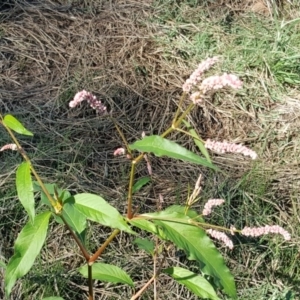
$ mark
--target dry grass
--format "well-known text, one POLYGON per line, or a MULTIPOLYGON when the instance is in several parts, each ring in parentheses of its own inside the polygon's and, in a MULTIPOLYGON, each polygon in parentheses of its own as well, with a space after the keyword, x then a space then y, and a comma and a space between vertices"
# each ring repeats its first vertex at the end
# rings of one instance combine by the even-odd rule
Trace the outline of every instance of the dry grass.
MULTIPOLYGON (((112 154, 114 149, 122 144, 112 122, 97 116, 85 106, 72 111, 67 105, 77 90, 86 89, 98 95, 113 114, 129 142, 139 138, 144 130, 148 134, 160 134, 170 125, 181 91, 181 85, 196 65, 198 58, 184 59, 179 44, 188 43, 186 33, 202 31, 191 22, 178 27, 175 22, 149 22, 163 10, 163 4, 154 7, 150 1, 125 0, 121 1, 72 1, 26 1, 19 0, 0 8, 1 27, 0 34, 0 102, 2 114, 11 113, 21 120, 35 135, 32 139, 24 138, 22 143, 45 180, 49 182, 56 182, 62 187, 74 192, 88 191, 100 194, 117 206, 120 211, 124 211, 125 199, 129 167, 126 160, 114 158, 112 154), (170 30, 182 30, 170 44, 171 50, 162 41, 167 41, 170 30)), ((253 181, 263 179, 268 186, 268 193, 256 199, 260 204, 277 199, 275 204, 270 204, 271 217, 282 224, 299 223, 299 200, 296 195, 299 190, 299 123, 300 113, 298 88, 292 91, 277 104, 272 101, 268 89, 263 89, 267 80, 264 74, 258 74, 254 81, 239 64, 238 68, 245 82, 245 89, 237 95, 229 93, 216 96, 213 101, 192 113, 189 119, 203 138, 229 139, 255 146, 261 158, 252 172, 249 161, 231 156, 215 157, 216 162, 227 172, 227 176, 213 175, 201 169, 208 183, 203 197, 222 195, 230 199, 233 205, 231 213, 218 216, 228 222, 243 208, 239 202, 240 197, 252 205, 253 212, 259 213, 259 205, 251 203, 258 194, 237 195, 233 187, 246 174, 253 174, 253 181)), ((65 229, 54 225, 39 264, 48 265, 56 271, 46 280, 42 269, 36 268, 34 274, 27 277, 28 283, 41 282, 41 289, 36 285, 28 286, 25 281, 20 281, 13 292, 14 299, 37 299, 50 292, 43 282, 54 285, 55 290, 63 290, 65 299, 85 299, 80 293, 88 289, 73 269, 83 263, 78 250, 67 237, 65 229)), ((169 160, 152 158, 154 176, 151 185, 136 195, 135 200, 142 210, 155 210, 157 195, 162 193, 166 205, 185 201, 189 183, 193 184, 200 171, 199 167, 169 160)), ((1 167, 1 209, 6 215, 1 224, 14 224, 8 235, 5 226, 0 228, 2 239, 7 247, 0 249, 0 254, 7 259, 12 253, 12 243, 25 221, 24 213, 18 206, 13 188, 14 171, 21 158, 8 153, 1 167)), ((103 258, 108 262, 118 258, 118 264, 135 275, 138 290, 152 273, 151 260, 133 246, 129 237, 121 235, 108 249, 103 258)), ((263 244, 255 258, 257 263, 254 267, 242 241, 238 252, 226 255, 226 259, 238 276, 238 286, 245 288, 242 278, 249 276, 249 288, 265 281, 259 265, 265 258, 262 254, 266 248, 263 244), (244 269, 251 271, 243 277, 244 269), (253 276, 249 273, 258 270, 253 276)), ((276 11, 269 6, 276 1, 223 1, 223 3, 209 6, 208 15, 215 20, 225 11, 242 16, 251 10, 272 18, 276 11)), ((196 299, 192 295, 165 277, 158 287, 161 299, 196 299)), ((129 289, 96 283, 97 299, 127 299, 131 293, 129 289)), ((90 249, 94 251, 97 244, 105 239, 109 231, 95 225, 89 232, 91 241, 90 249)), ((192 20, 197 12, 187 6, 183 12, 186 19, 192 20)), ((138 176, 147 175, 143 165, 138 168, 138 176)), ((174 253, 170 253, 166 263, 171 263, 175 260, 174 253)), ((9 141, 1 128, 0 135, 3 142, 9 141)), ((150 289, 143 299, 154 299, 150 289)), ((181 140, 189 148, 193 148, 191 141, 181 140)), ((218 54, 222 55, 225 49, 215 49, 218 54)), ((208 9, 204 3, 198 10, 208 9)), ((294 247, 299 244, 299 240, 295 238, 294 247)), ((177 133, 172 138, 181 139, 177 133)), ((229 63, 224 59, 225 69, 229 63)), ((201 58, 208 56, 204 51, 201 58)), ((285 3, 283 11, 289 4, 285 3)))

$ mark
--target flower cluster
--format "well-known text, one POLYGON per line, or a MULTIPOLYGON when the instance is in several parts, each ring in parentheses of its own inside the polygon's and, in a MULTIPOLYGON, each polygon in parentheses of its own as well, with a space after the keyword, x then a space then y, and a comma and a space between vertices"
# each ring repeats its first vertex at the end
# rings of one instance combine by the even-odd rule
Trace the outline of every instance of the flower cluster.
POLYGON ((285 240, 290 240, 291 238, 290 234, 285 230, 281 227, 277 225, 272 226, 266 225, 268 226, 260 227, 255 227, 251 228, 249 227, 245 227, 241 232, 242 235, 256 237, 263 235, 269 234, 270 233, 277 234, 281 234, 285 240))
POLYGON ((202 210, 202 215, 206 216, 210 214, 211 214, 212 210, 213 207, 218 206, 219 206, 225 202, 225 200, 223 199, 212 199, 208 200, 204 207, 203 212, 202 210))
MULTIPOLYGON (((278 234, 282 235, 285 240, 289 240, 291 239, 291 235, 285 230, 281 227, 277 225, 271 226, 267 225, 263 227, 246 227, 240 231, 238 230, 233 226, 230 227, 230 232, 233 236, 235 232, 240 232, 242 235, 247 236, 256 237, 268 234, 278 234)), ((233 243, 225 233, 216 230, 210 229, 209 229, 205 231, 212 237, 224 243, 228 248, 233 249, 233 243)))
POLYGON ((227 141, 219 142, 208 139, 205 143, 205 148, 206 148, 219 153, 227 153, 225 152, 234 153, 240 153, 244 155, 245 156, 249 156, 253 159, 255 159, 258 157, 257 156, 256 152, 240 144, 228 143, 227 141))
POLYGON ((0 150, 1 151, 7 150, 11 150, 16 151, 18 148, 16 144, 7 144, 3 146, 0 150))
POLYGON ((124 148, 118 148, 114 151, 113 155, 116 156, 118 156, 125 155, 125 151, 126 152, 124 148))
POLYGON ((230 87, 234 89, 238 89, 242 87, 242 83, 236 75, 224 73, 223 75, 219 76, 217 75, 208 77, 203 80, 199 88, 203 93, 204 94, 210 91, 215 90, 221 89, 226 87, 230 87))
POLYGON ((209 92, 218 90, 226 87, 230 87, 234 89, 238 89, 242 87, 242 82, 236 75, 224 73, 223 75, 217 75, 208 77, 203 80, 203 73, 214 65, 218 61, 218 57, 212 57, 207 59, 199 64, 197 68, 190 76, 185 82, 182 87, 183 91, 186 93, 191 93, 190 99, 194 104, 201 103, 204 96, 209 92), (193 87, 197 87, 196 91, 192 91, 193 87))
POLYGON ((211 68, 218 60, 218 58, 216 57, 211 57, 213 58, 209 58, 199 64, 197 68, 190 76, 183 85, 182 89, 183 89, 184 92, 188 93, 191 91, 192 87, 198 84, 202 79, 203 73, 207 70, 211 68))
POLYGON ((82 90, 76 94, 74 98, 69 104, 70 107, 73 108, 79 105, 81 102, 86 100, 92 108, 96 110, 98 113, 103 114, 107 111, 106 105, 105 107, 100 100, 98 100, 96 96, 95 96, 91 93, 84 90, 82 90))
POLYGON ((225 233, 217 231, 212 229, 209 229, 205 231, 212 237, 224 243, 226 247, 230 248, 228 249, 233 249, 233 243, 225 233))

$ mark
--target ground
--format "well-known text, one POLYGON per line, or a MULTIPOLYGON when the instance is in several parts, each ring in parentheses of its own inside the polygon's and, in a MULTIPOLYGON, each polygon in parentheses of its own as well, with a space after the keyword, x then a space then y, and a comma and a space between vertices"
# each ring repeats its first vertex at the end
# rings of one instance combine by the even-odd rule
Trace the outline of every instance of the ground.
MULTIPOLYGON (((200 211, 207 198, 224 198, 227 204, 214 215, 212 221, 227 226, 233 224, 237 227, 279 224, 291 233, 293 239, 287 243, 276 237, 257 239, 236 238, 234 251, 229 251, 217 244, 236 280, 239 299, 297 299, 299 276, 299 171, 300 139, 298 127, 300 123, 299 4, 295 1, 136 1, 132 0, 116 1, 89 0, 79 1, 33 1, 17 0, 0 4, 0 102, 1 114, 13 114, 34 134, 33 138, 20 136, 20 141, 45 181, 55 183, 72 193, 89 192, 100 194, 123 213, 126 208, 126 190, 130 166, 125 158, 114 158, 113 151, 124 144, 110 118, 101 118, 84 103, 80 108, 70 109, 68 104, 77 91, 84 89, 91 91, 101 99, 116 120, 129 143, 141 137, 142 133, 159 134, 169 127, 182 92, 182 85, 200 61, 212 56, 220 56, 220 62, 209 74, 235 73, 245 84, 240 92, 227 91, 218 94, 190 114, 189 121, 203 139, 228 140, 247 145, 258 153, 258 160, 252 161, 233 155, 211 155, 214 161, 225 173, 214 173, 198 166, 162 158, 150 157, 154 172, 151 184, 136 194, 134 201, 141 211, 155 211, 159 193, 163 196, 165 206, 176 203, 185 203, 189 187, 193 185, 201 172, 204 178, 201 199, 195 208, 200 211)), ((38 299, 55 294, 68 299, 86 299, 87 286, 75 269, 84 263, 80 252, 64 227, 53 222, 43 252, 31 271, 16 284, 10 299, 38 299)), ((17 199, 14 182, 16 168, 22 160, 17 153, 1 152, 0 181, 1 236, 0 259, 7 262, 13 253, 13 242, 28 219, 17 199)), ((117 264, 131 274, 137 283, 137 291, 152 275, 152 259, 132 244, 132 238, 122 233, 107 249, 102 258, 107 263, 117 260, 117 264)), ((157 286, 159 299, 197 299, 191 293, 165 276, 157 286)), ((128 287, 95 282, 96 299, 128 299, 132 292, 128 287)), ((94 252, 110 233, 109 229, 91 223, 89 231, 90 250, 94 252)), ((182 264, 195 269, 196 265, 170 247, 166 263, 182 264)), ((184 139, 178 134, 173 134, 172 138, 192 150, 196 150, 191 140, 184 139)), ((3 145, 11 140, 2 127, 0 134, 3 145)), ((153 286, 147 290, 142 299, 153 299, 153 286)), ((140 164, 137 176, 148 175, 145 166, 140 164)), ((37 209, 43 209, 39 203, 37 209)))

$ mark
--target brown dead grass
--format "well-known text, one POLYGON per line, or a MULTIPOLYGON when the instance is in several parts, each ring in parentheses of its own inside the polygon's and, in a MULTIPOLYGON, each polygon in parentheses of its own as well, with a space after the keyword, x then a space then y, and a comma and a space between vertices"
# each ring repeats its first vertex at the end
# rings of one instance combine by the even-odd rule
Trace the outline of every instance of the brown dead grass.
MULTIPOLYGON (((58 183, 69 190, 79 192, 86 191, 99 193, 123 210, 129 167, 126 160, 113 158, 112 151, 122 144, 112 122, 107 119, 99 118, 84 105, 82 109, 70 110, 67 104, 78 90, 85 89, 97 94, 109 108, 130 143, 139 138, 144 130, 148 134, 162 133, 169 125, 181 92, 181 86, 195 65, 189 66, 175 51, 166 57, 165 49, 154 41, 163 36, 164 27, 154 26, 145 21, 153 12, 150 1, 125 0, 121 1, 99 1, 98 5, 90 9, 87 1, 77 2, 73 6, 55 1, 32 2, 17 1, 7 10, 1 11, 0 69, 0 96, 1 114, 11 113, 20 119, 36 135, 32 140, 24 139, 24 145, 45 180, 58 183)), ((216 107, 208 104, 192 113, 189 120, 196 127, 203 138, 229 139, 236 138, 235 142, 254 144, 263 140, 262 135, 265 131, 263 123, 273 124, 280 137, 292 141, 281 146, 275 143, 264 148, 264 159, 272 164, 271 169, 276 168, 282 151, 289 151, 292 158, 275 176, 280 188, 286 192, 290 185, 295 188, 299 178, 293 166, 297 162, 299 134, 297 130, 300 116, 297 97, 287 98, 284 104, 270 108, 269 113, 245 108, 233 100, 234 93, 215 96, 214 104, 222 98, 222 103, 216 107), (278 161, 274 163, 274 153, 278 153, 278 161), (273 111, 278 114, 270 121, 273 111)), ((152 158, 154 174, 153 183, 135 196, 141 210, 154 210, 159 194, 163 194, 165 205, 177 202, 184 203, 189 184, 193 184, 201 171, 206 176, 206 170, 195 166, 169 160, 152 158)), ((48 261, 53 262, 65 259, 71 242, 60 240, 65 231, 58 229, 54 236, 50 236, 47 245, 48 261), (63 253, 58 251, 58 245, 65 249, 63 253)), ((217 162, 232 178, 239 178, 252 167, 248 160, 228 156, 215 158, 217 162)), ((126 238, 120 236, 123 251, 119 253, 120 258, 125 253, 133 253, 139 257, 126 257, 128 263, 138 273, 141 264, 146 265, 147 258, 136 252, 129 242, 124 244, 126 238)), ((184 299, 194 299, 165 279, 161 294, 162 299, 176 299, 172 291, 184 299)), ((19 163, 15 161, 1 168, 3 187, 13 183, 13 174, 10 170, 19 163)), ((102 300, 118 297, 114 290, 98 285, 95 291, 103 294, 102 300)), ((80 257, 76 255, 65 264, 71 269, 81 264, 80 257)), ((141 287, 151 272, 151 260, 149 266, 138 279, 141 287)), ((86 286, 73 279, 70 283, 79 290, 86 290, 86 286)), ((99 228, 100 234, 93 238, 95 245, 101 235, 104 240, 108 232, 99 228)), ((138 167, 138 175, 143 176, 147 174, 144 165, 138 167)), ((225 178, 217 176, 210 186, 216 185, 225 178)), ((235 3, 234 11, 245 10, 244 3, 239 6, 235 3)), ((21 295, 20 285, 15 288, 15 295, 21 295)), ((257 10, 258 1, 247 6, 257 10)), ((184 141, 187 147, 193 148, 192 143, 184 141)), ((128 290, 124 289, 123 297, 128 296, 128 290)), ((174 133, 173 138, 179 140, 180 136, 174 133)), ((259 13, 267 13, 265 6, 259 13)), ((10 237, 7 243, 11 246, 13 241, 10 237)), ((4 254, 10 257, 11 249, 4 254)), ((232 9, 230 1, 225 6, 232 9)), ((79 251, 73 246, 74 253, 79 251)))

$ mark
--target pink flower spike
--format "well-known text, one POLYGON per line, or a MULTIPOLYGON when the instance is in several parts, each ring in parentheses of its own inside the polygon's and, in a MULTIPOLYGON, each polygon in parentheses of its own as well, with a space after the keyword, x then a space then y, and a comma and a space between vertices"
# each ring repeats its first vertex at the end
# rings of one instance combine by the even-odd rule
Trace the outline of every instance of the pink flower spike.
POLYGON ((0 150, 0 151, 9 150, 16 151, 18 148, 16 144, 7 144, 3 146, 0 150))
POLYGON ((184 92, 188 93, 194 85, 196 85, 201 81, 203 73, 207 70, 211 68, 218 60, 218 57, 211 57, 213 58, 209 58, 199 64, 197 68, 190 76, 183 85, 183 87, 182 88, 184 92))
POLYGON ((119 148, 115 150, 113 154, 114 156, 118 156, 126 154, 125 153, 125 149, 123 148, 119 148))
POLYGON ((73 100, 69 102, 69 107, 74 108, 80 104, 81 102, 85 100, 88 93, 87 91, 83 90, 80 92, 76 93, 76 95, 75 95, 73 100))
POLYGON ((291 239, 291 235, 285 230, 281 227, 277 225, 272 226, 266 225, 268 226, 260 227, 252 227, 254 228, 249 227, 245 227, 241 232, 242 235, 256 237, 272 233, 274 234, 278 234, 282 235, 285 240, 289 240, 291 239))
POLYGON ((82 101, 86 100, 92 108, 96 110, 98 113, 103 114, 106 112, 107 108, 103 105, 101 101, 97 99, 98 98, 91 93, 84 90, 81 90, 83 91, 77 93, 72 101, 70 101, 69 105, 72 109, 73 108, 79 105, 82 101))
POLYGON ((216 90, 218 90, 226 87, 226 86, 230 87, 234 89, 238 89, 242 87, 242 81, 240 81, 238 77, 232 74, 230 74, 224 73, 223 75, 219 76, 211 76, 203 80, 200 86, 200 90, 201 90, 205 93, 209 91, 216 90))
POLYGON ((224 243, 226 247, 227 247, 232 250, 233 248, 233 243, 225 233, 217 231, 212 229, 209 229, 205 231, 212 237, 224 243))
POLYGON ((202 212, 202 215, 206 216, 210 214, 211 214, 212 210, 213 207, 218 206, 219 206, 225 202, 225 200, 223 199, 209 199, 206 203, 202 212))
POLYGON ((253 160, 257 158, 257 156, 256 152, 246 147, 241 144, 228 143, 227 141, 219 142, 208 139, 205 143, 205 148, 206 148, 218 153, 227 153, 225 152, 234 153, 240 153, 244 155, 245 156, 250 156, 253 160))

